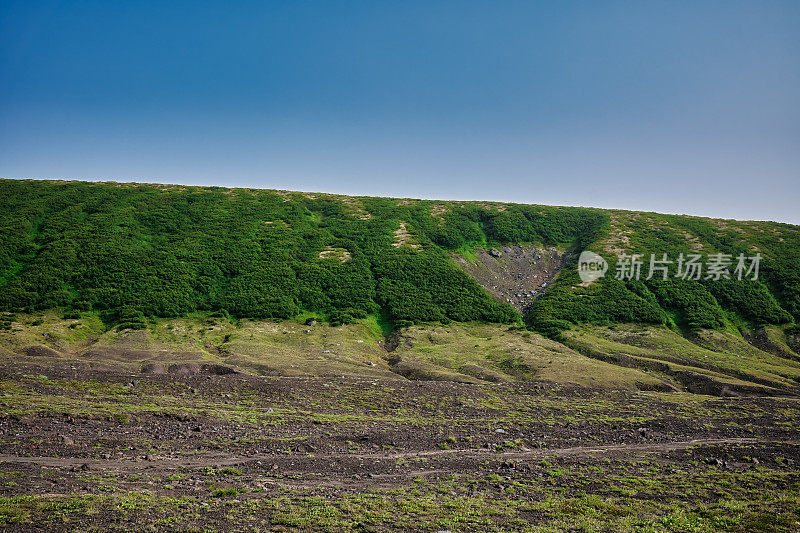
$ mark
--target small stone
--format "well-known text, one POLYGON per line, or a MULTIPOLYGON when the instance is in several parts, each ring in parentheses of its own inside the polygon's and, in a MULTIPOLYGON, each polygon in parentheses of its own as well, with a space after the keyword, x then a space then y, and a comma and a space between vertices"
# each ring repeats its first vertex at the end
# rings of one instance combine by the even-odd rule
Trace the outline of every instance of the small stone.
POLYGON ((506 433, 505 430, 501 429, 496 429, 495 432, 497 434, 504 434, 506 433))

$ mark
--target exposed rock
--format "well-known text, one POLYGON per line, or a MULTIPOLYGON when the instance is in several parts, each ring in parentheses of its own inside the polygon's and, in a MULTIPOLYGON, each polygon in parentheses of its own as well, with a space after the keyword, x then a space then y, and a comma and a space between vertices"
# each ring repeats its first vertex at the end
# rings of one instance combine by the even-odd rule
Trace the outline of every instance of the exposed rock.
POLYGON ((507 302, 524 314, 529 310, 543 290, 538 290, 548 285, 562 266, 565 258, 563 252, 549 248, 545 254, 541 249, 532 246, 510 245, 500 249, 475 249, 475 260, 469 260, 457 254, 452 255, 455 262, 490 293, 501 301, 507 302), (496 260, 502 255, 503 261, 496 260))

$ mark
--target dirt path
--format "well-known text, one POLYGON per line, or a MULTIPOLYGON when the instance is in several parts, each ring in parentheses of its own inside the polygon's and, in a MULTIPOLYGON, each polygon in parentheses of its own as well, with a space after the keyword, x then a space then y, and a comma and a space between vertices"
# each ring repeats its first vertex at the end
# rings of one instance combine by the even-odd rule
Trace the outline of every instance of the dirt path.
POLYGON ((470 456, 477 457, 500 457, 512 459, 520 459, 552 456, 565 457, 584 457, 602 453, 611 454, 624 454, 630 452, 659 452, 679 450, 685 449, 695 445, 736 444, 763 442, 770 442, 774 439, 742 438, 719 438, 715 439, 696 439, 684 441, 632 444, 583 446, 564 448, 556 448, 518 449, 500 454, 492 450, 484 449, 431 450, 418 452, 406 452, 390 454, 353 454, 348 457, 371 459, 385 458, 394 459, 450 455, 462 457, 470 456))
MULTIPOLYGON (((694 445, 739 444, 762 442, 770 442, 775 439, 743 438, 717 438, 667 442, 613 445, 583 446, 560 448, 517 449, 500 453, 487 449, 467 449, 433 450, 393 453, 337 454, 314 453, 307 457, 319 460, 349 459, 354 460, 390 460, 423 458, 435 456, 448 456, 456 458, 478 458, 491 457, 518 460, 545 457, 586 457, 602 454, 622 456, 632 453, 662 452, 686 449, 694 445)), ((129 458, 109 459, 94 459, 63 457, 37 457, 0 454, 0 463, 33 464, 49 467, 59 468, 80 467, 87 464, 91 470, 121 471, 131 469, 155 468, 160 469, 187 468, 201 468, 207 466, 222 466, 241 465, 258 461, 274 463, 283 462, 293 457, 260 454, 252 455, 237 455, 222 453, 206 453, 190 456, 153 456, 149 459, 133 459, 129 458)), ((785 441, 796 445, 800 441, 785 441)))

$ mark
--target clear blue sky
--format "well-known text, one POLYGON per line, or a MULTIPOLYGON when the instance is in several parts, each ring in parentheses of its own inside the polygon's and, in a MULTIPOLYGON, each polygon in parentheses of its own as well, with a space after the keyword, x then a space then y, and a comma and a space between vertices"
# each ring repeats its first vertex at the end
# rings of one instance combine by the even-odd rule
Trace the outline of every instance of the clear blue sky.
POLYGON ((263 187, 372 195, 452 199, 481 199, 650 210, 736 218, 800 222, 800 1, 485 1, 236 1, 4 1, 0 2, 0 177, 92 179, 263 187))

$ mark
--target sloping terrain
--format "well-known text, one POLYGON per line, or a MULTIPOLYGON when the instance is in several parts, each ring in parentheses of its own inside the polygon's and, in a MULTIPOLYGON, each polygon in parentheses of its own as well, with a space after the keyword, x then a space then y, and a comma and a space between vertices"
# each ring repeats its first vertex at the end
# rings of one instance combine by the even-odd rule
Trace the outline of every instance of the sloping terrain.
POLYGON ((786 224, 721 220, 650 213, 481 202, 450 202, 343 196, 282 191, 131 184, 0 180, 0 348, 8 359, 23 357, 43 364, 50 359, 93 367, 180 373, 225 372, 218 364, 259 375, 344 375, 486 382, 534 380, 612 388, 686 390, 724 394, 794 394, 798 388, 798 320, 800 316, 800 229, 786 224), (616 253, 660 253, 674 257, 692 253, 761 254, 760 277, 752 279, 615 279, 616 253), (578 279, 574 257, 588 247, 606 256, 610 275, 587 286, 578 279))
MULTIPOLYGON (((791 395, 800 392, 800 359, 785 343, 777 345, 778 354, 762 350, 730 332, 697 331, 691 340, 667 328, 625 324, 604 327, 586 326, 566 332, 562 343, 520 328, 486 323, 461 323, 417 325, 386 332, 371 318, 339 326, 304 317, 286 321, 239 320, 201 315, 178 319, 159 319, 142 329, 106 328, 96 316, 65 320, 53 312, 42 315, 18 316, 10 330, 0 331, 0 359, 41 367, 121 371, 131 373, 186 375, 214 375, 235 372, 264 376, 350 376, 362 378, 450 381, 469 383, 497 383, 517 381, 545 382, 608 389, 681 391, 720 395, 791 395)), ((777 329, 771 337, 779 338, 777 329)))
POLYGON ((175 318, 199 311, 226 313, 242 319, 287 318, 313 311, 338 324, 377 314, 385 324, 401 327, 410 323, 484 320, 497 323, 517 323, 524 313, 526 325, 550 337, 579 324, 634 322, 667 325, 687 331, 701 329, 728 330, 797 323, 800 311, 800 227, 770 222, 747 222, 639 212, 483 202, 456 202, 343 196, 282 191, 158 185, 17 180, 0 180, 0 310, 31 313, 59 308, 70 313, 98 312, 106 324, 141 324, 150 317, 175 318), (679 255, 691 253, 761 256, 758 279, 674 279, 679 255), (618 253, 669 255, 672 268, 670 279, 639 279, 614 280, 618 253), (580 286, 573 260, 585 248, 600 253, 609 261, 609 275, 589 286, 580 286))
POLYGON ((479 202, 446 202, 204 187, 0 180, 0 527, 5 531, 652 531, 796 531, 800 524, 800 349, 800 228, 786 224, 728 221, 646 213, 479 202), (574 259, 585 248, 602 254, 614 274, 617 253, 762 254, 759 280, 601 279, 589 284, 580 282, 574 259))
POLYGON ((524 315, 529 313, 537 297, 546 291, 548 284, 552 284, 565 259, 563 251, 553 247, 545 249, 531 246, 509 245, 498 248, 476 248, 469 259, 454 253, 454 259, 458 265, 491 294, 500 300, 506 302, 524 315))
POLYGON ((587 358, 559 343, 534 334, 479 324, 453 324, 433 327, 415 326, 402 331, 402 339, 392 356, 407 368, 417 369, 416 379, 443 379, 465 381, 470 377, 489 382, 520 381, 538 381, 612 389, 673 390, 669 385, 641 370, 618 367, 608 363, 587 358))
POLYGON ((314 320, 246 321, 235 323, 223 318, 200 317, 159 321, 151 327, 139 330, 104 330, 101 324, 85 319, 63 320, 53 314, 25 318, 14 323, 11 331, 0 331, 0 353, 7 362, 17 362, 39 367, 121 371, 129 373, 187 375, 217 375, 232 371, 264 376, 333 376, 474 382, 540 381, 618 389, 670 390, 662 382, 639 370, 625 369, 581 355, 561 344, 532 333, 490 324, 458 324, 409 327, 386 338, 376 323, 368 321, 335 327, 314 320))
POLYGON ((798 391, 800 382, 800 364, 797 360, 784 358, 758 349, 739 336, 730 333, 714 331, 700 331, 693 335, 694 342, 669 329, 626 325, 604 327, 586 327, 567 333, 568 344, 587 356, 635 368, 646 368, 668 375, 684 384, 690 391, 708 394, 773 394, 780 390, 798 391))

